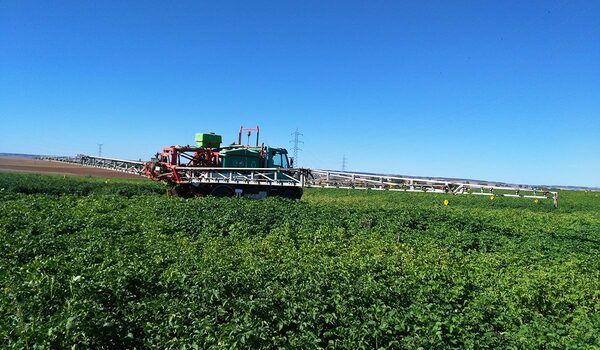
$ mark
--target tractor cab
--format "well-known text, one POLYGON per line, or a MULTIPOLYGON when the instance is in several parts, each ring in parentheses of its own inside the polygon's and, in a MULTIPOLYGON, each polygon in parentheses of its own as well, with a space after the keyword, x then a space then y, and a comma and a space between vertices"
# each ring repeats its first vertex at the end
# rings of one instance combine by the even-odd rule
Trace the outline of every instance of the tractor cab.
POLYGON ((288 157, 288 153, 286 149, 282 148, 276 148, 266 147, 266 157, 267 162, 266 167, 269 168, 291 168, 290 163, 288 157))

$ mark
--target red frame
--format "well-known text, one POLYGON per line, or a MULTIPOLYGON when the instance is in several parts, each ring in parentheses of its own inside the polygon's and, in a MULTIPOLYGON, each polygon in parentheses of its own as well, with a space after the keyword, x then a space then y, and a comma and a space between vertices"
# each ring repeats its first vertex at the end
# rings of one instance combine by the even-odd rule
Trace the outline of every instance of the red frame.
MULTIPOLYGON (((154 179, 179 184, 181 179, 175 167, 220 167, 221 165, 219 158, 220 154, 218 150, 211 148, 187 146, 178 146, 164 147, 161 152, 157 154, 157 159, 145 165, 144 171, 147 176, 154 179), (160 168, 157 172, 156 167, 160 168)), ((259 155, 261 167, 266 167, 266 157, 264 144, 259 145, 259 125, 255 128, 244 128, 242 125, 239 132, 238 141, 240 147, 255 148, 260 148, 259 155), (251 145, 242 146, 242 132, 247 131, 248 141, 253 132, 256 132, 256 146, 249 146, 251 145)))
MULTIPOLYGON (((259 126, 256 126, 256 128, 244 128, 242 125, 240 128, 238 140, 238 144, 241 145, 242 145, 242 135, 243 131, 247 131, 248 141, 250 137, 252 132, 252 131, 256 131, 256 145, 254 146, 258 147, 259 145, 259 126)), ((249 140, 248 142, 248 147, 249 145, 249 140)))

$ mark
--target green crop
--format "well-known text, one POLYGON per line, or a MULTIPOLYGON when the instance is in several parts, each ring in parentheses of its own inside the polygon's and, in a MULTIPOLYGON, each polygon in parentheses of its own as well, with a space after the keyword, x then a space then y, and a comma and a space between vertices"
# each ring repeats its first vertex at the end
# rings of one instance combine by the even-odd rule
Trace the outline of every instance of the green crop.
POLYGON ((0 174, 0 348, 169 348, 173 349, 302 348, 360 349, 501 348, 596 348, 600 343, 600 195, 594 192, 561 192, 560 208, 554 210, 551 203, 509 198, 487 198, 425 194, 336 190, 306 190, 302 201, 211 198, 184 199, 165 196, 162 185, 145 181, 81 179, 34 175, 0 174))
POLYGON ((73 195, 82 196, 94 194, 113 194, 130 197, 134 195, 165 194, 165 184, 146 180, 105 179, 92 177, 58 176, 53 176, 34 174, 10 173, 0 173, 0 193, 44 194, 57 195, 73 195))

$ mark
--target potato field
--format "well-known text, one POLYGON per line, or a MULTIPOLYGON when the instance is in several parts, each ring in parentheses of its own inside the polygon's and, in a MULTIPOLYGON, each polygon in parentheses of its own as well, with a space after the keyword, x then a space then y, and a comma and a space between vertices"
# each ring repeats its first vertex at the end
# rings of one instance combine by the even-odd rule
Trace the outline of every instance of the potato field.
POLYGON ((600 194, 596 192, 560 192, 560 208, 554 209, 550 200, 536 203, 532 200, 390 192, 307 189, 301 201, 279 199, 253 200, 209 197, 187 199, 165 196, 166 188, 159 182, 0 173, 0 349, 115 349, 404 349, 491 348, 514 349, 546 348, 559 349, 591 349, 600 347, 600 194))

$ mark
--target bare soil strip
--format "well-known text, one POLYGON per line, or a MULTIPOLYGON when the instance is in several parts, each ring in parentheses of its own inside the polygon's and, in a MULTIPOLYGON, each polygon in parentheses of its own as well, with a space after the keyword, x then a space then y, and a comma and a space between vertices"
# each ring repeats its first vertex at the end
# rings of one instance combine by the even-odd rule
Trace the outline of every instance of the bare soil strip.
POLYGON ((43 173, 80 176, 88 176, 108 178, 145 179, 142 177, 137 175, 108 170, 97 168, 80 166, 80 165, 51 161, 14 157, 0 157, 0 171, 35 173, 43 173))

